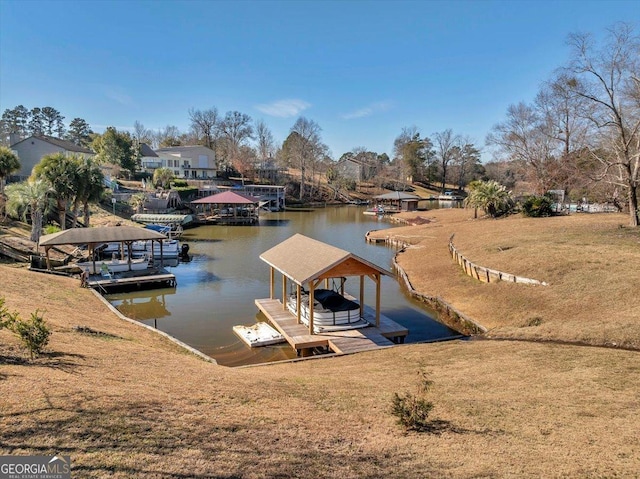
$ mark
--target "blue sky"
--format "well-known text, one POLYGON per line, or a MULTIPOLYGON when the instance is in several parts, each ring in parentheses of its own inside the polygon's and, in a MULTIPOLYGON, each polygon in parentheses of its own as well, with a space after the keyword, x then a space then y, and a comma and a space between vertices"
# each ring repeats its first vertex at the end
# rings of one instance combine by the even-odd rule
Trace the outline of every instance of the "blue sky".
POLYGON ((216 107, 222 114, 234 109, 266 122, 278 143, 284 140, 299 115, 319 123, 323 138, 335 158, 356 147, 392 154, 393 141, 404 126, 417 126, 424 137, 450 128, 482 145, 492 125, 503 120, 508 104, 532 101, 541 84, 569 57, 565 41, 570 32, 591 32, 599 36, 616 21, 628 21, 640 28, 640 7, 633 1, 295 1, 73 1, 0 0, 0 111, 22 104, 28 108, 51 106, 61 111, 67 122, 76 117, 84 118, 98 132, 109 126, 130 129, 136 120, 153 130, 172 124, 185 131, 189 125, 188 110, 216 107))

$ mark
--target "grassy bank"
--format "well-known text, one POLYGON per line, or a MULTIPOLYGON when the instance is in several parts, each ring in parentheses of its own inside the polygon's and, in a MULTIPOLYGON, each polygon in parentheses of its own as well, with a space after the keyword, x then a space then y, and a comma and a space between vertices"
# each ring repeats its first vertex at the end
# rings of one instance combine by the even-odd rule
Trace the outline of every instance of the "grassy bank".
MULTIPOLYGON (((623 227, 626 216, 614 214, 564 216, 548 218, 526 218, 517 216, 500 219, 474 219, 470 210, 452 209, 417 213, 428 220, 426 224, 402 227, 371 233, 375 237, 392 237, 412 245, 397 257, 399 265, 407 272, 415 289, 430 295, 439 296, 490 330, 488 336, 492 337, 571 341, 640 349, 640 306, 638 286, 640 282, 640 230, 623 227), (467 276, 448 254, 448 242, 453 233, 455 247, 470 260, 486 267, 547 282, 549 286, 534 286, 502 282, 486 284, 467 276)), ((416 213, 403 213, 404 218, 416 218, 416 213)))
MULTIPOLYGON (((73 280, 0 265, 0 291, 10 309, 20 311, 24 317, 39 307, 54 329, 47 355, 27 364, 15 338, 6 330, 0 331, 0 454, 68 454, 72 458, 74 477, 159 478, 212 477, 270 478, 275 477, 634 477, 640 469, 639 408, 640 353, 607 348, 500 340, 400 346, 390 349, 344 357, 233 370, 207 363, 150 331, 117 319, 99 300, 73 280), (435 403, 433 433, 404 433, 389 412, 393 394, 415 390, 421 368, 436 382, 430 398, 435 403), (81 334, 74 326, 87 326, 104 334, 81 334)), ((381 234, 400 234, 415 246, 398 256, 416 289, 442 297, 490 328, 493 336, 561 340, 588 339, 595 343, 637 344, 637 304, 628 298, 640 282, 603 284, 604 291, 594 296, 598 282, 590 273, 605 274, 605 264, 634 280, 639 273, 626 265, 638 260, 638 233, 618 228, 614 217, 552 218, 546 225, 558 224, 566 236, 566 254, 542 254, 526 259, 545 238, 559 237, 539 224, 519 220, 473 221, 468 212, 430 212, 428 225, 387 230, 381 234), (550 282, 549 288, 475 283, 450 260, 445 244, 454 229, 457 247, 477 263, 550 282), (570 257, 568 250, 598 250, 594 257, 570 257), (544 319, 539 326, 523 325, 534 315, 544 319), (624 261, 609 252, 616 248, 624 261)))

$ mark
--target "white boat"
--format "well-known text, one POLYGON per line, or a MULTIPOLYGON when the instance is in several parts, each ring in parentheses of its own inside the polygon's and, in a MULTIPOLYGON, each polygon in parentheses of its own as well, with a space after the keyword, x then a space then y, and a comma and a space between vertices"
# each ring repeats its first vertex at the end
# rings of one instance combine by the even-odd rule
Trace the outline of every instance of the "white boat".
POLYGON ((102 274, 106 275, 118 272, 133 271, 141 271, 147 269, 149 264, 149 260, 146 256, 141 258, 133 259, 132 258, 130 264, 127 259, 123 260, 119 259, 106 260, 81 262, 75 264, 84 271, 88 270, 90 274, 102 274))
MULTIPOLYGON (((370 324, 360 316, 360 305, 356 302, 348 299, 338 293, 331 290, 323 289, 318 289, 314 291, 314 308, 313 312, 314 326, 315 333, 364 328, 370 324)), ((309 325, 309 297, 308 292, 304 291, 301 294, 301 305, 300 318, 303 323, 309 325)), ((294 292, 289 298, 287 302, 287 307, 291 313, 297 316, 297 296, 294 292)))
POLYGON ((437 196, 436 198, 440 201, 461 201, 465 198, 461 197, 463 196, 455 195, 451 192, 444 192, 446 193, 437 196))
MULTIPOLYGON (((161 255, 160 245, 158 241, 147 240, 149 241, 134 241, 132 244, 132 253, 134 257, 146 254, 156 259, 160 259, 161 255)), ((183 249, 178 240, 174 239, 163 240, 162 249, 162 258, 174 259, 180 257, 183 249)), ((121 242, 113 242, 107 243, 105 247, 100 249, 102 257, 110 258, 113 254, 120 255, 121 242)), ((127 254, 127 248, 124 246, 124 253, 127 254)))
POLYGON ((256 347, 276 344, 284 342, 285 338, 266 322, 259 322, 252 326, 248 326, 238 325, 233 327, 233 331, 247 344, 251 347, 256 347))
POLYGON ((366 215, 378 216, 383 215, 385 214, 385 210, 383 206, 379 205, 374 207, 366 209, 366 210, 362 212, 366 215))
POLYGON ((137 241, 132 243, 132 250, 134 254, 147 253, 153 256, 154 259, 159 259, 162 254, 162 258, 178 258, 181 254, 181 248, 178 240, 172 239, 174 240, 163 240, 162 245, 162 252, 159 242, 155 241, 137 241))
POLYGON ((153 224, 172 225, 185 227, 194 222, 195 216, 191 214, 184 215, 178 214, 135 214, 131 216, 131 220, 143 224, 153 224))

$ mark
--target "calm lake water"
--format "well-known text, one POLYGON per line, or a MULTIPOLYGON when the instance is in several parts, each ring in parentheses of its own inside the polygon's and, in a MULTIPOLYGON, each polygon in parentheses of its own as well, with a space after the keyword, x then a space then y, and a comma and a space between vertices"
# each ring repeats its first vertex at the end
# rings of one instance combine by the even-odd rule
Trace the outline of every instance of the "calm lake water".
MULTIPOLYGON (((240 324, 250 325, 266 319, 253 303, 256 298, 269 298, 269 266, 259 259, 260 254, 293 235, 299 233, 349 251, 373 263, 390 270, 394 251, 386 246, 367 244, 364 238, 367 231, 392 227, 388 221, 362 214, 364 208, 351 206, 321 208, 311 212, 299 212, 263 213, 258 226, 202 226, 184 231, 182 241, 189 244, 191 261, 167 268, 177 277, 177 288, 108 295, 107 299, 125 315, 155 327, 175 337, 214 358, 222 365, 233 366, 295 358, 295 352, 286 344, 251 349, 234 334, 231 327, 240 324)), ((449 337, 457 333, 433 319, 437 315, 408 296, 400 286, 395 277, 382 277, 381 312, 410 330, 406 342, 416 342, 449 337)), ((372 281, 366 279, 365 302, 371 306, 375 300, 375 288, 372 281)), ((345 290, 356 297, 359 293, 359 278, 353 277, 347 280, 345 290)), ((281 297, 281 280, 276 274, 276 297, 281 297)))

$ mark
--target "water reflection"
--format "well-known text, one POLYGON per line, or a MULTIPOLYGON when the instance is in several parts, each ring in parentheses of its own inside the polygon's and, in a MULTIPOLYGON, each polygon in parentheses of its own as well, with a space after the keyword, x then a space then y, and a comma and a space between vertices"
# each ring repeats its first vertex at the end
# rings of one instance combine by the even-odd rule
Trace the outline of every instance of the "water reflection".
MULTIPOLYGON (((247 226, 206 225, 187 230, 182 239, 190 244, 191 261, 168 268, 176 276, 178 285, 175 292, 163 298, 167 315, 158 315, 136 311, 138 317, 216 359, 221 364, 232 365, 262 362, 295 357, 295 353, 288 345, 250 349, 233 333, 232 327, 239 324, 250 325, 265 319, 254 304, 255 299, 269 297, 270 267, 258 258, 261 254, 297 232, 349 251, 383 268, 390 269, 394 250, 366 243, 364 237, 367 231, 392 227, 389 222, 362 214, 363 207, 329 207, 309 211, 269 213, 262 216, 259 225, 247 226)), ((456 334, 433 319, 436 315, 406 295, 394 277, 383 277, 381 285, 381 312, 410 330, 407 342, 447 337, 456 334)), ((145 308, 140 292, 107 297, 117 308, 126 307, 145 308)), ((353 296, 359 297, 359 278, 349 278, 345 290, 353 296)), ((365 281, 365 303, 370 304, 375 295, 375 285, 370 281, 365 281)), ((276 295, 282 297, 281 282, 277 280, 276 295)))
POLYGON ((148 291, 142 291, 134 293, 127 293, 111 295, 109 300, 116 301, 120 300, 117 309, 126 316, 130 318, 142 321, 150 319, 157 319, 171 316, 172 313, 167 309, 167 296, 176 294, 176 289, 167 289, 148 291))
POLYGON ((259 222, 259 225, 264 226, 286 226, 290 223, 290 219, 272 219, 266 218, 268 219, 261 218, 259 222))

